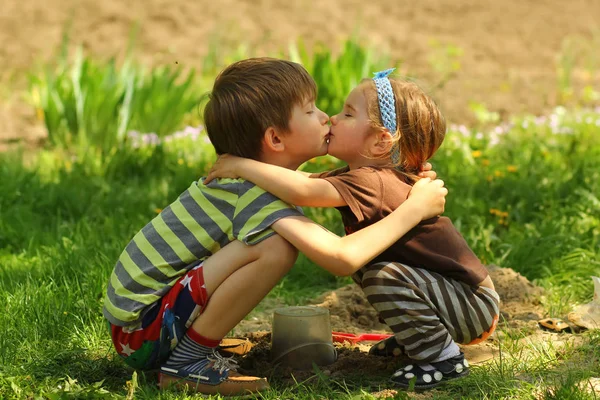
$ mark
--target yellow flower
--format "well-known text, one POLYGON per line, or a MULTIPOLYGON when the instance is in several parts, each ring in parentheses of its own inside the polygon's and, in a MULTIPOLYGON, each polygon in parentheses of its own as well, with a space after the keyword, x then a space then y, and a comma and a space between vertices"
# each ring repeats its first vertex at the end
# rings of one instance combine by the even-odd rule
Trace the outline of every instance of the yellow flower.
POLYGON ((509 214, 507 213, 509 212, 500 212, 499 215, 503 218, 507 218, 509 214))
POLYGON ((154 211, 158 214, 163 211, 162 210, 161 208, 160 208, 156 208, 154 211))
POLYGON ((510 172, 515 172, 519 169, 517 167, 513 165, 509 165, 508 167, 507 165, 507 171, 510 172))
POLYGON ((500 214, 500 211, 496 209, 492 208, 489 210, 490 214, 494 215, 498 215, 499 212, 500 214))
POLYGON ((472 157, 475 158, 481 157, 482 153, 480 150, 476 150, 472 152, 472 157))
POLYGON ((179 158, 177 162, 178 162, 179 165, 183 165, 184 161, 183 159, 179 158))
POLYGON ((490 165, 490 161, 487 159, 482 159, 482 165, 487 166, 489 166, 490 165))
POLYGON ((504 225, 504 221, 505 223, 504 219, 500 219, 499 222, 500 225, 504 225))
POLYGON ((496 170, 494 173, 495 176, 498 177, 503 177, 505 175, 502 171, 496 170))
POLYGON ((36 116, 39 121, 44 121, 44 113, 43 109, 39 108, 36 108, 36 116))
POLYGON ((493 180, 493 177, 489 175, 486 177, 486 179, 489 183, 490 182, 493 180))

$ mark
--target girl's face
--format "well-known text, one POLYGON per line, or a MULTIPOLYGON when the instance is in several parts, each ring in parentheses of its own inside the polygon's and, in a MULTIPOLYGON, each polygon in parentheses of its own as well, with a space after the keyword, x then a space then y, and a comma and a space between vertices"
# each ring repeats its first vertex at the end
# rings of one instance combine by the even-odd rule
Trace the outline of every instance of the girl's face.
POLYGON ((373 164, 373 160, 370 156, 370 150, 375 135, 367 114, 367 103, 362 89, 357 86, 348 96, 341 112, 331 117, 331 125, 329 141, 328 153, 333 156, 347 163, 351 169, 366 165, 373 164))

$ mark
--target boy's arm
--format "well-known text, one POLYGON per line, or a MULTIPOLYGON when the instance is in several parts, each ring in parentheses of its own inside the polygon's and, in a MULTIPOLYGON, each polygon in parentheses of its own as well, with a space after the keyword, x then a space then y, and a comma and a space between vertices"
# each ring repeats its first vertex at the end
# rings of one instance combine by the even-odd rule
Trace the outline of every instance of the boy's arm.
POLYGON ((443 186, 443 181, 437 180, 432 182, 427 178, 423 178, 415 184, 409 198, 391 214, 374 224, 364 228, 352 234, 341 238, 305 217, 294 216, 280 219, 272 225, 273 229, 314 262, 335 275, 342 276, 350 275, 355 272, 389 247, 407 233, 422 220, 441 214, 444 209, 446 190, 443 186))
POLYGON ((266 191, 271 193, 285 202, 299 206, 314 207, 333 207, 346 206, 346 202, 332 184, 323 179, 314 179, 302 173, 277 166, 260 162, 255 160, 228 155, 221 155, 203 182, 206 184, 215 178, 242 178, 252 182, 266 191))

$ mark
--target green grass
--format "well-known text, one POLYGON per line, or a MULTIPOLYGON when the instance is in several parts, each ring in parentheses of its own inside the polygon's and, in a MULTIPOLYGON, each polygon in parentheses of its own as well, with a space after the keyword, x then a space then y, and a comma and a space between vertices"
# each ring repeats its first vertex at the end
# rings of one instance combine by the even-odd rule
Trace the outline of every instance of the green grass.
POLYGON ((155 133, 159 136, 167 135, 181 126, 192 112, 196 112, 201 95, 209 89, 196 83, 194 70, 189 71, 184 75, 182 68, 165 66, 153 69, 149 73, 129 56, 120 65, 113 59, 106 62, 100 62, 84 55, 82 49, 78 48, 72 60, 64 51, 53 65, 46 66, 43 70, 30 76, 29 100, 36 109, 38 117, 44 121, 48 134, 49 142, 54 146, 66 148, 75 146, 84 148, 95 147, 107 151, 122 144, 126 139, 126 133, 129 129, 155 133))
MULTIPOLYGON (((50 145, 33 156, 0 153, 0 302, 6 310, 0 314, 0 399, 8 398, 146 398, 185 399, 191 394, 156 391, 154 374, 135 373, 124 365, 113 350, 101 312, 106 283, 116 259, 131 237, 148 221, 207 170, 215 156, 204 135, 172 135, 168 141, 164 137, 198 119, 197 98, 213 81, 222 61, 215 49, 204 61, 202 74, 185 75, 179 68, 160 68, 147 72, 132 62, 98 62, 78 52, 72 60, 64 52, 55 65, 31 76, 30 97, 50 132, 50 145), (159 144, 144 144, 127 134, 133 129, 165 139, 159 144)), ((515 269, 547 290, 543 302, 548 315, 563 316, 574 304, 589 301, 593 292, 589 276, 600 272, 600 112, 558 110, 545 118, 517 118, 513 124, 483 128, 452 127, 442 148, 432 161, 435 169, 450 189, 446 211, 482 261, 515 269)), ((599 333, 582 334, 580 343, 559 348, 545 348, 520 341, 524 333, 515 329, 500 338, 501 358, 484 366, 474 367, 472 376, 432 393, 432 398, 507 399, 592 399, 579 383, 600 375, 599 333)), ((304 63, 319 85, 319 106, 331 114, 336 112, 353 85, 373 72, 390 66, 389 61, 354 41, 347 41, 338 55, 322 47, 309 54, 300 43, 289 47, 289 57, 304 63)), ((331 378, 317 372, 310 378, 291 386, 275 379, 273 389, 262 398, 341 399, 374 399, 375 392, 390 388, 385 374, 331 378)), ((271 292, 267 301, 286 304, 303 304, 324 292, 351 282, 328 274, 301 255, 293 271, 271 292)), ((337 211, 308 209, 305 214, 340 235, 343 231, 337 211)), ((318 171, 338 165, 330 157, 322 157, 305 164, 305 170, 318 171)), ((458 49, 440 49, 448 60, 457 62, 458 49)), ((227 62, 247 57, 247 50, 240 48, 227 62)), ((439 74, 450 77, 455 64, 449 63, 439 74)), ((482 123, 496 122, 494 118, 481 118, 482 123)), ((394 398, 411 398, 401 391, 394 398)))
MULTIPOLYGON (((0 398, 124 398, 131 389, 137 398, 187 398, 183 393, 158 393, 154 387, 155 376, 141 373, 135 377, 113 352, 101 311, 106 282, 116 259, 132 235, 204 172, 214 158, 210 145, 186 138, 163 145, 124 149, 106 154, 91 151, 81 155, 58 150, 43 150, 26 167, 18 154, 0 154, 0 289, 0 301, 5 309, 0 315, 0 398)), ((600 271, 598 254, 600 229, 600 115, 593 113, 569 113, 559 110, 546 122, 536 125, 531 118, 517 122, 497 139, 487 133, 478 139, 477 133, 454 127, 432 164, 451 190, 446 211, 483 261, 513 268, 546 288, 545 307, 560 317, 575 303, 589 301, 593 292, 589 276, 600 271)), ((592 399, 577 383, 600 374, 599 333, 587 333, 580 344, 560 349, 540 349, 515 341, 515 334, 507 335, 500 341, 503 357, 489 365, 475 368, 471 376, 434 393, 437 398, 533 398, 533 388, 540 386, 538 399, 592 399)), ((293 387, 277 385, 263 398, 326 398, 373 399, 372 393, 387 387, 386 377, 334 379, 318 375, 293 387)), ((269 296, 285 304, 300 304, 324 292, 349 282, 331 276, 302 257, 294 269, 269 296)), ((341 234, 341 224, 335 211, 307 210, 309 216, 341 234)), ((328 156, 308 163, 305 168, 314 170, 334 166, 328 156)), ((396 398, 406 398, 402 391, 396 398)))

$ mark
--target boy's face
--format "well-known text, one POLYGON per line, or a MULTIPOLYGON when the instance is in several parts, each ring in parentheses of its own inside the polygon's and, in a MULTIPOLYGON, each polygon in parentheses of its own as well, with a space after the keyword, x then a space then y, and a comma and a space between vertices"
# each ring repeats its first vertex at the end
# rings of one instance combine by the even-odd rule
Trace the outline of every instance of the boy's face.
POLYGON ((328 124, 329 118, 327 114, 317 108, 313 99, 294 106, 289 126, 289 132, 284 135, 282 139, 285 143, 286 155, 289 159, 291 167, 295 169, 303 163, 315 157, 327 154, 329 134, 330 128, 328 124))

